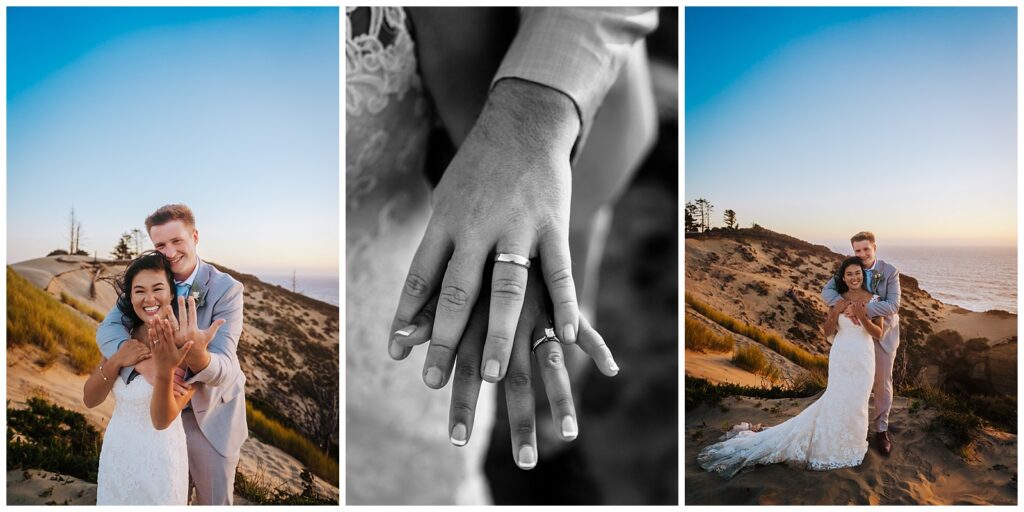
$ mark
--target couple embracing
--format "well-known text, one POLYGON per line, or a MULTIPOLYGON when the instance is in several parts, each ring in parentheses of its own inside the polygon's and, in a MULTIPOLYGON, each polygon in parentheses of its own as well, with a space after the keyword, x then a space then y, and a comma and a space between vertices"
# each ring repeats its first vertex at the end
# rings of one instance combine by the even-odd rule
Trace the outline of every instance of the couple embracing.
POLYGON ((869 232, 860 232, 850 239, 855 256, 845 259, 821 292, 830 309, 824 328, 826 336, 835 334, 829 356, 828 385, 821 397, 796 416, 781 424, 756 432, 740 428, 729 432, 726 440, 704 448, 697 456, 702 468, 730 478, 746 466, 787 462, 813 470, 827 470, 860 465, 868 449, 867 437, 869 425, 875 428, 875 448, 884 455, 891 453, 892 441, 888 432, 888 420, 893 398, 892 370, 899 342, 899 325, 900 287, 898 269, 875 257, 875 236, 869 232), (869 418, 868 400, 873 393, 874 416, 869 418))
POLYGON ((117 282, 118 301, 97 330, 97 343, 104 358, 83 387, 85 405, 95 408, 112 392, 117 403, 105 432, 99 462, 97 505, 186 505, 194 488, 196 505, 231 505, 234 478, 242 444, 247 437, 244 388, 246 380, 235 354, 243 320, 243 285, 197 257, 199 235, 191 209, 183 205, 165 205, 149 216, 144 223, 156 251, 144 253, 130 263, 117 282))

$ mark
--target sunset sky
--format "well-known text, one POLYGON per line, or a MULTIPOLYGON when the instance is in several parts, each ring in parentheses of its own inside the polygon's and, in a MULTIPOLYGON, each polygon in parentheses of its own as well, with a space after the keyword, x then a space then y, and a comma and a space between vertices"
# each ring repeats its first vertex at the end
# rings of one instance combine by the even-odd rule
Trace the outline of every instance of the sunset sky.
POLYGON ((143 227, 144 217, 163 204, 183 201, 194 210, 200 235, 199 256, 250 273, 291 272, 331 275, 338 274, 339 221, 339 102, 338 10, 334 8, 8 8, 8 78, 7 261, 14 264, 68 246, 67 227, 71 206, 82 223, 81 247, 106 258, 122 232, 143 227))
POLYGON ((1016 244, 1017 97, 1016 10, 1012 8, 686 8, 686 123, 685 200, 703 197, 714 203, 713 225, 720 226, 724 209, 735 209, 741 227, 756 224, 817 243, 841 242, 857 231, 871 230, 890 243, 1007 246, 1016 244))

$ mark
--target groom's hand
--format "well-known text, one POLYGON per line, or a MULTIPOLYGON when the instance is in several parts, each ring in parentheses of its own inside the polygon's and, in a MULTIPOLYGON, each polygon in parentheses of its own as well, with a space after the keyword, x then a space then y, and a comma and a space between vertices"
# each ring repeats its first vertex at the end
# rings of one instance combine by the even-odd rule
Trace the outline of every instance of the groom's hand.
MULTIPOLYGON (((485 108, 435 190, 433 215, 410 267, 391 328, 392 336, 401 335, 414 325, 414 319, 435 294, 439 298, 423 374, 427 386, 438 389, 454 363, 457 349, 482 286, 485 265, 499 252, 530 258, 540 255, 543 273, 553 304, 558 335, 566 343, 575 343, 579 329, 579 314, 569 255, 568 230, 571 184, 570 154, 581 125, 572 99, 559 92, 534 83, 516 79, 504 79, 494 86, 485 108)), ((481 373, 488 382, 496 382, 505 376, 526 288, 527 269, 513 263, 496 263, 491 274, 490 306, 481 373)), ((391 347, 393 355, 401 351, 391 347)))
POLYGON ((165 307, 168 320, 174 333, 174 342, 179 347, 189 341, 193 342, 192 348, 188 353, 185 360, 188 367, 194 372, 199 372, 207 367, 211 357, 208 351, 209 344, 225 321, 221 319, 215 320, 208 329, 199 329, 198 326, 196 301, 194 297, 178 297, 178 310, 181 315, 180 319, 176 318, 169 305, 165 307))
POLYGON ((185 395, 191 387, 191 385, 187 384, 184 379, 185 375, 185 370, 179 367, 174 369, 173 380, 172 382, 175 395, 180 397, 185 395))

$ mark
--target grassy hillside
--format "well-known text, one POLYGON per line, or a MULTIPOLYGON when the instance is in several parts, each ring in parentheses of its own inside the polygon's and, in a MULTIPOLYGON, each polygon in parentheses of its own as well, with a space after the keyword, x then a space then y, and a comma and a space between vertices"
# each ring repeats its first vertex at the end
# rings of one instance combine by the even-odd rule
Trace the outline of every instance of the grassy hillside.
POLYGON ((63 356, 74 370, 82 374, 89 372, 99 364, 101 356, 95 342, 95 326, 50 295, 34 286, 8 267, 7 272, 7 342, 9 346, 31 344, 42 348, 46 354, 40 363, 47 366, 63 356))

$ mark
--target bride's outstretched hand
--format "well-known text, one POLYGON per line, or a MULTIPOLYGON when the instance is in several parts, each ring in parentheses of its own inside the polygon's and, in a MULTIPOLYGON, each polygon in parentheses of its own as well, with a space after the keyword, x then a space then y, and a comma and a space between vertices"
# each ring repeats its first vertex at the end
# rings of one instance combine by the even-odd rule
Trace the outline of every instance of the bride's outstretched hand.
POLYGON ((175 335, 168 320, 159 318, 150 328, 149 334, 152 345, 152 358, 159 373, 170 374, 180 365, 194 344, 192 340, 186 341, 180 348, 175 345, 175 335))
POLYGON ((499 253, 524 258, 517 261, 497 263, 489 274, 490 304, 481 372, 485 380, 496 383, 505 376, 526 289, 527 273, 525 259, 540 255, 544 279, 553 302, 556 331, 562 342, 576 343, 579 330, 579 312, 571 268, 568 234, 571 186, 570 153, 579 131, 579 117, 571 99, 558 91, 517 79, 505 79, 496 83, 480 116, 434 191, 434 208, 428 227, 412 261, 389 334, 390 354, 401 357, 401 348, 392 346, 401 333, 428 328, 415 322, 415 317, 436 297, 436 315, 430 332, 422 333, 430 342, 423 373, 426 384, 434 389, 442 386, 484 284, 485 268, 499 253))

